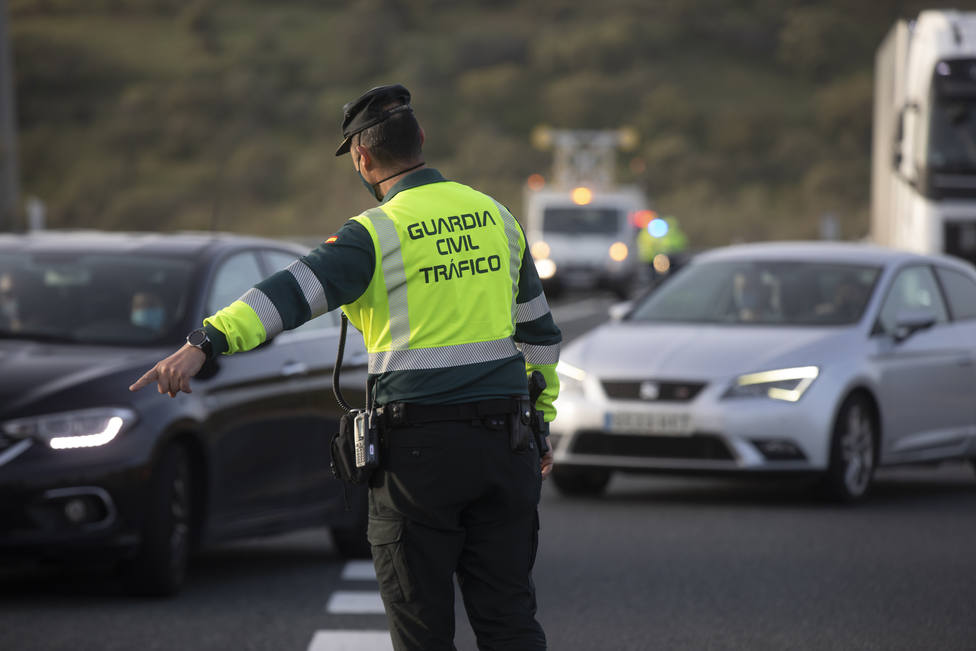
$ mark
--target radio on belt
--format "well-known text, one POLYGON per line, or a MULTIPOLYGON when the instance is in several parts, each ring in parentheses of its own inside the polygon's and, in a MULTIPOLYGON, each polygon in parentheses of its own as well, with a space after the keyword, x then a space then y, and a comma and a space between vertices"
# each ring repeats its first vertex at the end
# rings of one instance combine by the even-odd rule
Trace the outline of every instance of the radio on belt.
POLYGON ((354 424, 354 439, 355 461, 357 468, 375 468, 379 464, 377 447, 379 439, 375 418, 371 417, 375 410, 368 411, 360 411, 355 415, 354 424))

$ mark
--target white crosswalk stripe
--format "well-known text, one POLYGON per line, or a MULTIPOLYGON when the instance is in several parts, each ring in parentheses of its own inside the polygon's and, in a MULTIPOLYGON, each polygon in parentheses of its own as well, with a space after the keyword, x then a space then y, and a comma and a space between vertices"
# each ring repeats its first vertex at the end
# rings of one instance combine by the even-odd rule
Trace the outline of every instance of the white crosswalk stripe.
POLYGON ((367 561, 353 561, 347 562, 343 569, 341 577, 344 580, 364 581, 365 580, 376 581, 375 569, 372 561, 367 561))
POLYGON ((336 591, 331 596, 326 607, 327 612, 334 614, 384 614, 384 609, 380 595, 378 591, 336 591))
MULTIPOLYGON (((315 633, 306 651, 392 651, 392 644, 388 630, 320 630, 315 633)), ((325 607, 326 612, 332 615, 369 615, 374 616, 385 614, 378 588, 353 590, 337 590, 331 594, 325 607)), ((376 583, 376 575, 371 561, 350 561, 344 565, 341 574, 342 581, 376 583)))
POLYGON ((317 631, 306 651, 392 651, 393 647, 389 633, 385 631, 317 631))

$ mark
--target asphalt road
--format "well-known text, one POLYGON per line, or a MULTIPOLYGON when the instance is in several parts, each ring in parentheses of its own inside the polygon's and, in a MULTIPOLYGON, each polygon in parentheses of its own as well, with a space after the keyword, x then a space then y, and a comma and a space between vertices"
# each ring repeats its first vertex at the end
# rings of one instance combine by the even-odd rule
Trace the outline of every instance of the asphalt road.
MULTIPOLYGON (((690 478, 617 476, 602 499, 564 499, 548 484, 543 491, 541 545, 535 575, 541 619, 553 650, 751 649, 976 649, 976 473, 964 463, 881 471, 870 501, 850 508, 829 504, 812 497, 807 484, 795 482, 762 483, 690 478)), ((358 651, 391 649, 368 564, 347 563, 336 555, 326 532, 315 530, 278 538, 244 542, 209 550, 195 560, 189 582, 180 597, 168 600, 129 599, 106 568, 8 567, 0 572, 0 650, 235 650, 358 651)), ((604 319, 611 300, 592 296, 555 309, 568 338, 604 319)), ((458 650, 477 648, 458 601, 458 650)))

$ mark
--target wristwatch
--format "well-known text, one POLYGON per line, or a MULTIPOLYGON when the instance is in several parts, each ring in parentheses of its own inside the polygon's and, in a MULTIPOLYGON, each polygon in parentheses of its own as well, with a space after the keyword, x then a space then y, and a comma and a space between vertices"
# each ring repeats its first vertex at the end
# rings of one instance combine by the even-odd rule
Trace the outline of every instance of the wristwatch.
POLYGON ((203 328, 199 328, 189 333, 186 339, 188 344, 201 350, 206 355, 207 359, 211 358, 213 349, 212 347, 212 343, 205 329, 203 328))

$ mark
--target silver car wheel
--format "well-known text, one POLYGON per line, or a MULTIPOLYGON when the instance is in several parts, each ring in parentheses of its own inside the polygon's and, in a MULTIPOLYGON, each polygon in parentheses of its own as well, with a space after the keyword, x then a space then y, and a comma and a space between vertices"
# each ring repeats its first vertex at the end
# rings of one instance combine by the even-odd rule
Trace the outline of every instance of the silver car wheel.
POLYGON ((841 452, 844 465, 844 482, 848 493, 852 496, 859 496, 866 492, 874 470, 874 436, 872 419, 862 404, 855 403, 850 406, 847 414, 846 427, 840 438, 841 452))
POLYGON ((881 434, 871 398, 864 394, 856 393, 847 397, 839 409, 832 433, 829 462, 821 487, 827 497, 842 502, 853 502, 862 499, 869 491, 877 461, 877 450, 881 434))

